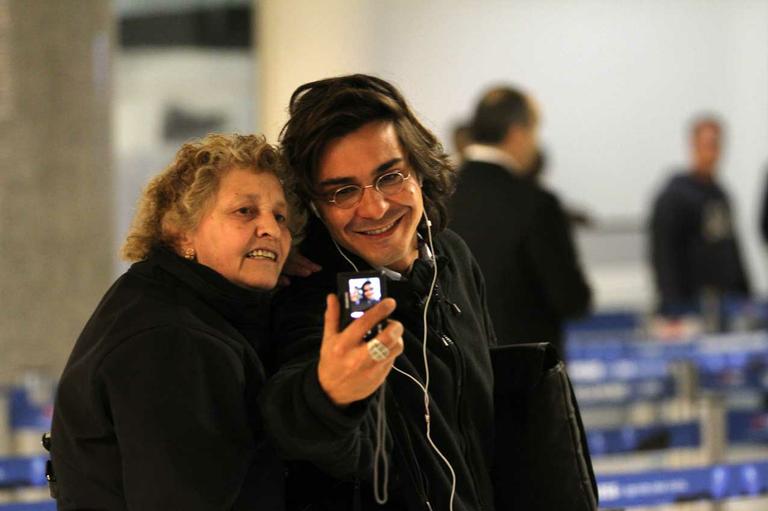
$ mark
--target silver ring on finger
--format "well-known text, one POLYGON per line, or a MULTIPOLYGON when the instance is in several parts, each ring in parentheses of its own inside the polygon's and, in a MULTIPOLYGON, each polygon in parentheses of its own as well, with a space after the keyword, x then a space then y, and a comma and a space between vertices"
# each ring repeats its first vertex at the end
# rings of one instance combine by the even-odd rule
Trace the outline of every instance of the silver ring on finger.
POLYGON ((376 338, 374 338, 367 342, 367 347, 369 355, 374 362, 379 362, 385 360, 389 356, 390 352, 389 348, 376 338))

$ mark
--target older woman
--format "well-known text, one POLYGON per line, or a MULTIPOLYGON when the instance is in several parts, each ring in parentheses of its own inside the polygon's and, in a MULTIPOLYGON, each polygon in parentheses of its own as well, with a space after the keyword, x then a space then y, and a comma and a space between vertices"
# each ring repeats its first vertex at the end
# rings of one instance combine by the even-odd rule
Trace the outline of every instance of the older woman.
POLYGON ((283 510, 283 472, 279 460, 263 436, 255 399, 266 377, 259 356, 271 290, 275 286, 301 219, 288 188, 283 188, 277 152, 259 136, 213 135, 181 147, 173 163, 147 186, 122 255, 136 263, 112 285, 80 335, 61 378, 55 407, 52 431, 52 463, 58 480, 59 510, 283 510))

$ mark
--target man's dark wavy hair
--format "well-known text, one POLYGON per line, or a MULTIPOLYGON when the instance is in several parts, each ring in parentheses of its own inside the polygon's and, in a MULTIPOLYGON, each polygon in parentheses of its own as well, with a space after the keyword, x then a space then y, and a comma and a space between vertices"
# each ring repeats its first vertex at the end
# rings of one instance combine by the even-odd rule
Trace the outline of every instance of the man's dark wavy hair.
POLYGON ((323 155, 330 142, 353 132, 371 122, 380 121, 392 122, 408 163, 421 179, 425 210, 436 233, 442 231, 447 223, 447 201, 455 187, 455 169, 437 138, 418 121, 401 94, 393 85, 377 77, 359 74, 317 80, 298 87, 291 97, 289 108, 290 119, 281 131, 280 140, 287 165, 296 175, 299 195, 307 203, 318 195, 314 192, 314 182, 323 155))

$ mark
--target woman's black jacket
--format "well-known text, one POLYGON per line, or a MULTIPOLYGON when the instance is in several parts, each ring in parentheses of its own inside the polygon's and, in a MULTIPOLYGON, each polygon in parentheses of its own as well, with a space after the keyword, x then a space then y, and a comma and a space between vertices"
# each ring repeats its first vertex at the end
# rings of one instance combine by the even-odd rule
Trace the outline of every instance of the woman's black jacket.
MULTIPOLYGON (((376 505, 373 498, 372 469, 375 440, 376 404, 382 392, 342 410, 334 406, 321 389, 317 377, 318 354, 322 336, 325 295, 335 291, 337 272, 354 270, 334 247, 324 227, 314 221, 300 250, 324 268, 307 279, 296 279, 273 301, 273 341, 280 367, 265 387, 260 400, 266 428, 285 457, 292 460, 288 481, 288 508, 300 510, 447 510, 451 489, 450 471, 425 438, 424 398, 421 389, 409 378, 394 370, 388 375, 385 388, 386 420, 388 428, 386 447, 390 454, 389 501, 384 507, 376 505)), ((493 435, 493 379, 488 347, 495 341, 485 302, 482 274, 463 241, 455 234, 447 230, 434 238, 439 279, 429 307, 427 348, 430 378, 432 438, 451 464, 458 477, 454 511, 478 511, 494 509, 490 472, 493 435)), ((406 280, 387 282, 388 294, 398 301, 393 317, 404 324, 404 351, 394 365, 424 383, 424 365, 422 359, 423 308, 433 274, 433 263, 424 256, 416 261, 406 280)), ((357 257, 347 254, 361 270, 371 268, 357 257)))
POLYGON ((79 337, 61 378, 54 409, 52 432, 52 464, 58 480, 59 510, 130 510, 147 511, 284 510, 284 470, 273 449, 265 441, 255 399, 266 378, 255 347, 264 340, 270 295, 237 287, 212 270, 161 249, 146 261, 134 264, 108 291, 79 337))

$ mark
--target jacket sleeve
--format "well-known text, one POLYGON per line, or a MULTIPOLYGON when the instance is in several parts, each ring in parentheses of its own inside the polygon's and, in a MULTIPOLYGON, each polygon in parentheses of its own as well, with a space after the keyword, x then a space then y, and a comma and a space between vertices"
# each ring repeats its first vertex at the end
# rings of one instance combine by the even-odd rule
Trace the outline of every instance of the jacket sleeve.
POLYGON ((276 361, 278 368, 262 390, 259 400, 266 431, 285 459, 308 461, 333 477, 345 479, 354 477, 369 478, 372 465, 374 422, 372 403, 376 398, 360 401, 342 409, 333 404, 319 384, 317 369, 323 327, 324 293, 319 290, 307 289, 283 298, 274 305, 272 341, 277 345, 276 361))
POLYGON ((575 318, 586 314, 591 306, 591 290, 581 269, 568 220, 556 196, 545 192, 540 195, 534 207, 534 217, 526 245, 531 260, 548 302, 563 318, 575 318))
POLYGON ((111 416, 121 454, 125 497, 128 510, 149 511, 175 509, 208 511, 232 509, 252 459, 254 439, 248 420, 244 394, 244 367, 237 353, 209 334, 170 327, 150 330, 127 340, 105 357, 97 374, 102 384, 104 405, 111 416))
POLYGON ((687 241, 686 214, 676 204, 676 200, 667 192, 663 192, 656 201, 653 208, 650 227, 651 233, 651 242, 650 246, 651 264, 657 289, 659 294, 659 311, 663 314, 675 314, 684 312, 689 305, 684 278, 687 273, 686 268, 685 245, 687 241))

